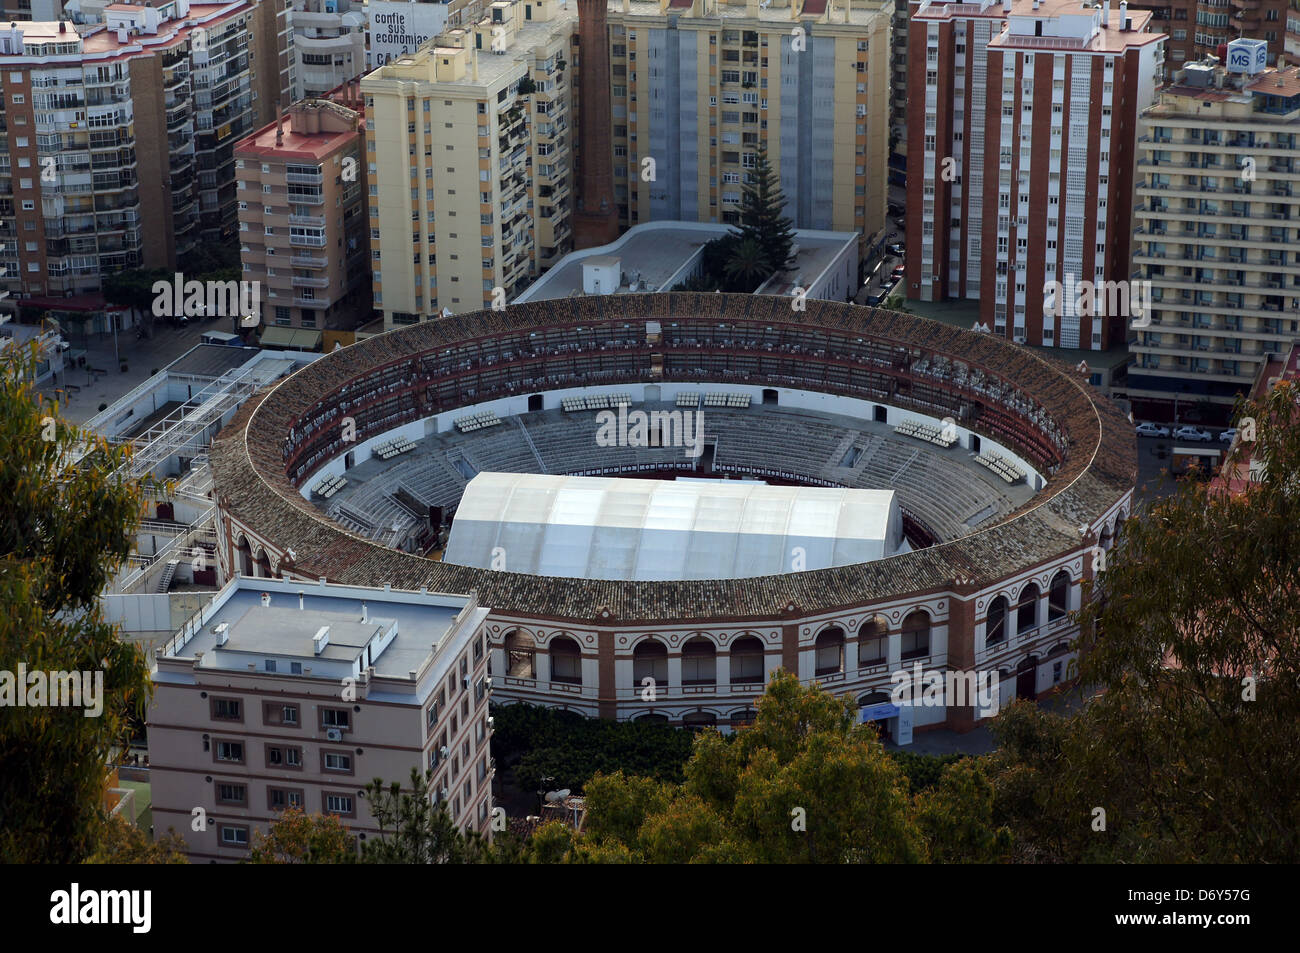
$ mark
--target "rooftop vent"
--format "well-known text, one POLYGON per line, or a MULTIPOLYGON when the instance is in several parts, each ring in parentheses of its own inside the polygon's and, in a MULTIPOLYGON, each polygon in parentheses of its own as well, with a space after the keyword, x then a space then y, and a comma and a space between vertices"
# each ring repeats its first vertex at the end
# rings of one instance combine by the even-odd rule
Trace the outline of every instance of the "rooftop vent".
POLYGON ((313 638, 313 647, 315 655, 320 655, 324 649, 329 643, 329 625, 321 626, 313 638))
POLYGON ((229 625, 225 621, 216 626, 214 630, 215 636, 215 647, 223 646, 227 643, 229 635, 229 625))

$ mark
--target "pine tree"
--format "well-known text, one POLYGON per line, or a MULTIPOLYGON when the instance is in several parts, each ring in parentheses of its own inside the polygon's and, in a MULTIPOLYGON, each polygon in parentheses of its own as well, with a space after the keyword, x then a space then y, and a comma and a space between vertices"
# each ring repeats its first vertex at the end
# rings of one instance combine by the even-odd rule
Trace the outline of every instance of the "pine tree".
POLYGON ((767 262, 769 275, 785 267, 789 262, 794 241, 794 229, 792 220, 783 214, 786 200, 769 162, 765 146, 760 144, 751 183, 743 188, 740 235, 742 239, 753 239, 763 248, 767 262))

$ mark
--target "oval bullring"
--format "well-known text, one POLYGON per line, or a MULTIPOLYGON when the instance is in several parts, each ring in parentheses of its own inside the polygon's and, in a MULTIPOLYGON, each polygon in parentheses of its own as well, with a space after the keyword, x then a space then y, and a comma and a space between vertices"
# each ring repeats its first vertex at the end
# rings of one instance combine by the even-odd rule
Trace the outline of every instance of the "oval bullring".
MULTIPOLYGON (((1082 583, 1091 576, 1093 547, 1109 545, 1131 506, 1137 450, 1127 419, 1076 371, 1020 346, 898 312, 814 300, 795 312, 786 298, 712 294, 636 294, 543 301, 437 320, 389 332, 326 356, 247 403, 214 442, 211 453, 222 571, 408 590, 472 593, 489 609, 497 699, 560 705, 594 715, 726 726, 747 720, 764 677, 779 667, 871 706, 883 700, 899 667, 1001 673, 1004 693, 1036 694, 1067 678, 1082 583), (682 392, 719 395, 720 407, 705 407, 715 441, 711 473, 814 486, 877 486, 909 460, 908 478, 897 483, 913 550, 865 563, 748 578, 641 581, 551 577, 454 565, 396 549, 370 524, 332 519, 311 488, 424 440, 440 462, 409 466, 415 497, 451 507, 463 481, 445 465, 462 457, 488 469, 663 477, 692 466, 669 455, 603 454, 588 466, 592 426, 565 412, 576 397, 672 404, 682 392), (972 458, 993 447, 1028 484, 997 493, 971 475, 972 458), (945 422, 959 442, 938 450, 906 429, 945 422), (462 421, 490 413, 505 424, 476 433, 462 421), (647 673, 659 686, 654 702, 644 701, 641 684, 647 673)), ((968 726, 978 715, 967 706, 918 711, 916 725, 968 726)))

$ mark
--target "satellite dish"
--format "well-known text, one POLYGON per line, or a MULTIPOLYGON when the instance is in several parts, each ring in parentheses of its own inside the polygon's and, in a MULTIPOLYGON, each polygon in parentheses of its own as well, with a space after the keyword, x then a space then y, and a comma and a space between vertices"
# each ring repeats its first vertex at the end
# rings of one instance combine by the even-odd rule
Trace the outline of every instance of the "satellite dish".
POLYGON ((571 793, 571 789, 562 789, 549 792, 545 795, 546 802, 554 804, 563 802, 571 793))

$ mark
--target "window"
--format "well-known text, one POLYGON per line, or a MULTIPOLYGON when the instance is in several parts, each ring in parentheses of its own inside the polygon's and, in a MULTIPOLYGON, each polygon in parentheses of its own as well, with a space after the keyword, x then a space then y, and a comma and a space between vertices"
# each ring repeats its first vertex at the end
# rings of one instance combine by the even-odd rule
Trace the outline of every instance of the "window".
POLYGON ((1019 598, 1017 610, 1017 634, 1027 632, 1037 627, 1038 623, 1038 603, 1040 596, 1040 589, 1035 583, 1029 583, 1023 588, 1019 598))
POLYGON ((1069 574, 1066 570, 1060 570, 1053 578, 1049 589, 1048 618, 1049 622, 1065 617, 1068 613, 1071 582, 1069 574))
POLYGON ((223 847, 247 848, 249 839, 249 832, 247 827, 242 827, 226 825, 218 825, 219 833, 219 841, 223 847))
POLYGON ((859 634, 858 663, 860 668, 883 664, 887 661, 888 635, 888 620, 883 616, 875 616, 864 625, 859 634))
POLYGON ((711 685, 716 683, 716 649, 711 641, 703 637, 697 637, 687 641, 682 647, 682 685, 711 685))
POLYGON ((334 728, 346 731, 350 729, 350 717, 351 713, 348 709, 321 708, 321 728, 334 728))
POLYGON ((550 644, 549 649, 551 668, 551 679, 554 681, 582 685, 581 657, 579 648, 571 638, 561 636, 553 639, 550 644))
POLYGON ((990 605, 986 621, 986 628, 985 645, 989 646, 1002 643, 1006 638, 1006 619, 1008 606, 1005 597, 999 596, 994 599, 990 605))
POLYGON ((216 802, 219 804, 245 806, 247 799, 247 789, 245 785, 219 782, 216 785, 216 802))
POLYGON ((355 801, 352 795, 324 793, 323 800, 325 813, 347 816, 355 816, 355 801))
POLYGON ((901 660, 909 660, 927 657, 930 653, 930 616, 922 610, 914 610, 904 620, 902 624, 901 645, 901 660))
POLYGON ((352 773, 352 759, 351 755, 340 752, 323 751, 321 755, 322 759, 322 770, 343 773, 352 773))
POLYGON ((272 811, 283 811, 291 808, 300 810, 304 809, 304 798, 302 789, 296 789, 268 787, 268 809, 272 811))
POLYGON ((817 637, 815 645, 815 674, 819 676, 843 673, 844 659, 844 632, 839 626, 833 626, 824 630, 817 637))
POLYGON ((652 678, 657 686, 664 686, 668 685, 667 646, 656 639, 651 638, 638 643, 633 652, 633 686, 641 686, 646 678, 652 678))
POLYGON ((243 746, 242 742, 226 741, 217 741, 215 749, 215 760, 233 763, 243 763, 244 759, 243 746))
POLYGON ((272 702, 266 702, 264 706, 264 724, 297 727, 299 723, 299 706, 272 702))
POLYGON ((302 748, 293 746, 267 745, 266 750, 266 763, 268 767, 282 767, 296 769, 300 769, 302 765, 302 748))
POLYGON ((764 655, 762 643, 756 636, 745 636, 733 641, 731 649, 730 679, 733 684, 750 684, 764 682, 764 655))
POLYGON ((243 721, 242 704, 240 699, 218 698, 211 698, 211 717, 215 720, 243 721))

